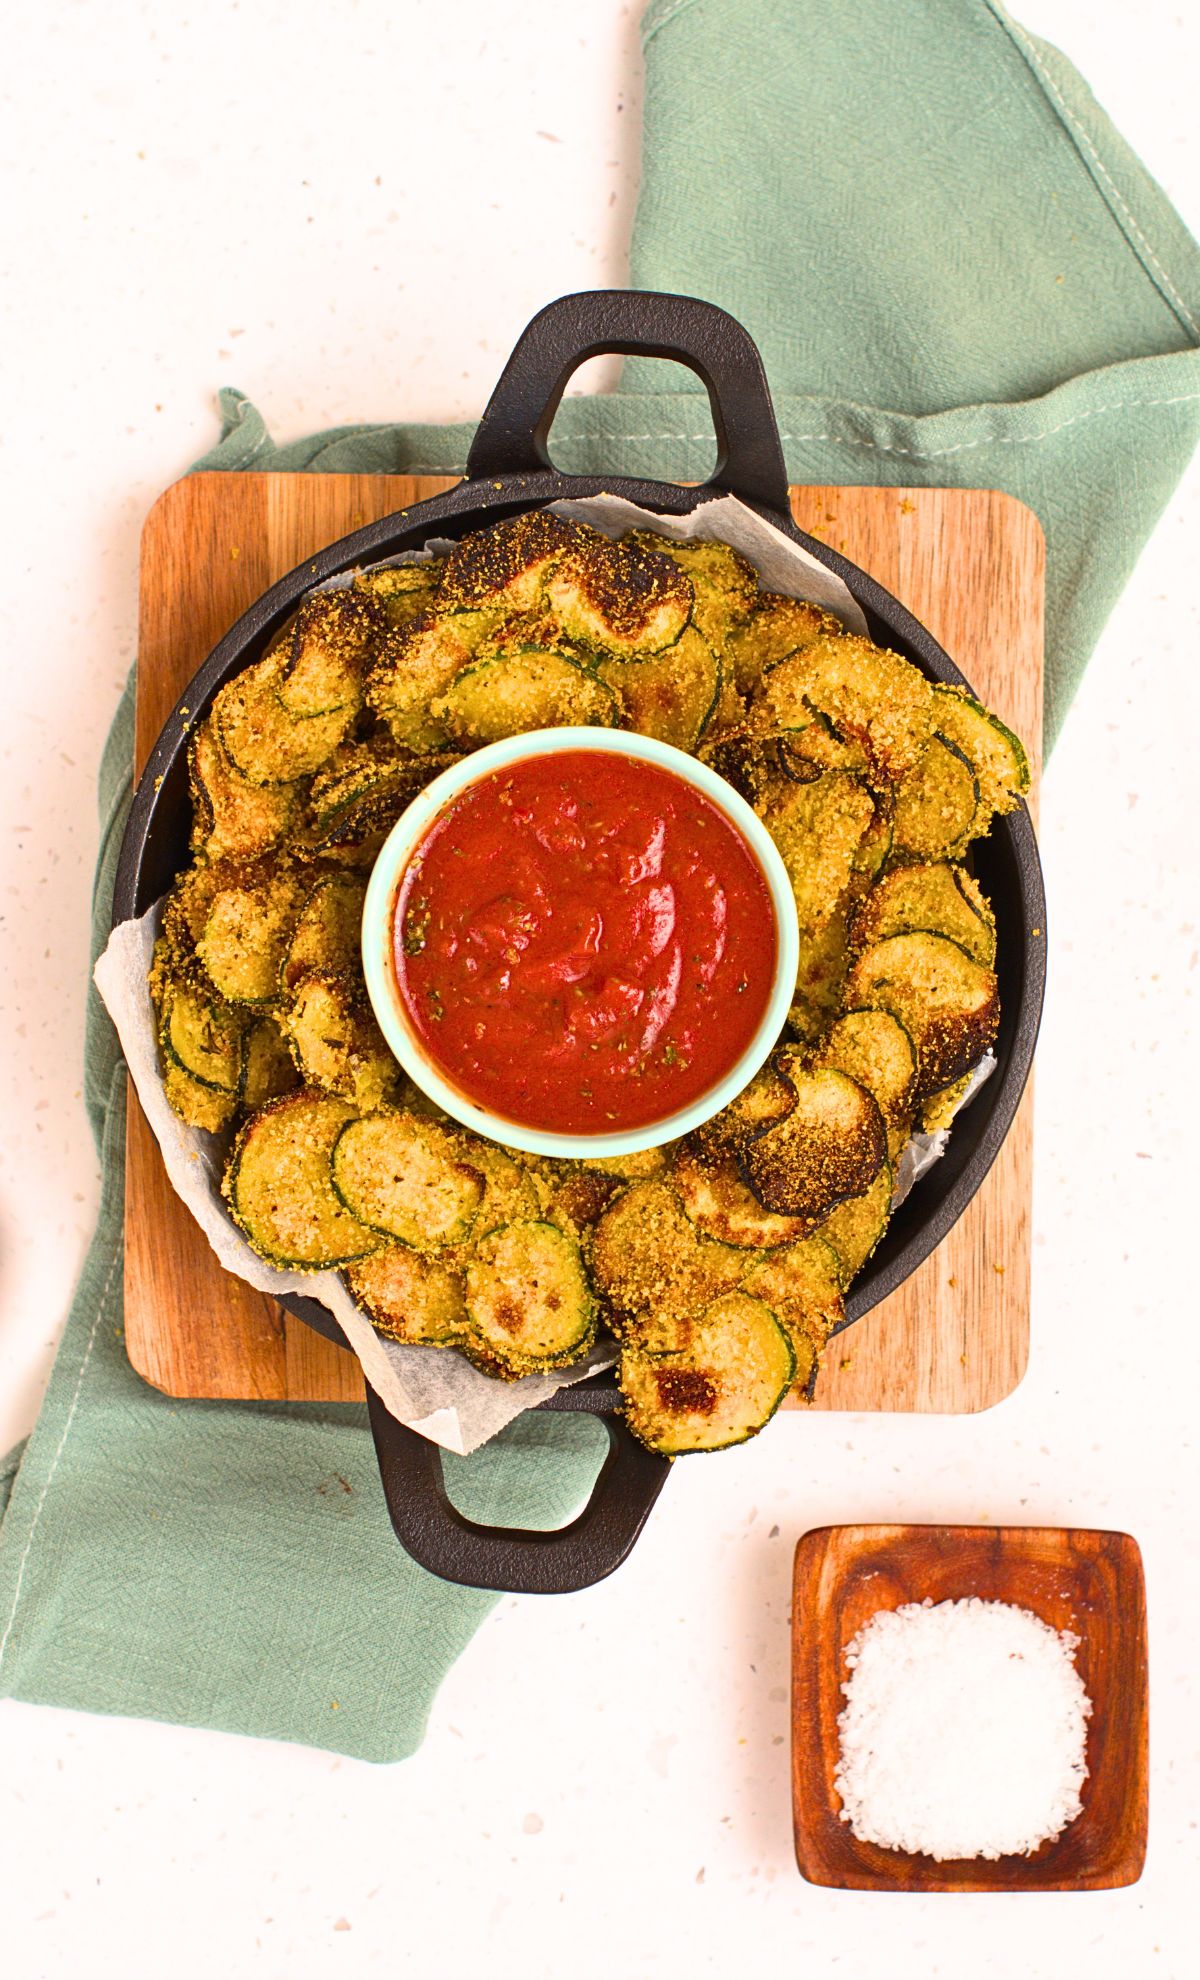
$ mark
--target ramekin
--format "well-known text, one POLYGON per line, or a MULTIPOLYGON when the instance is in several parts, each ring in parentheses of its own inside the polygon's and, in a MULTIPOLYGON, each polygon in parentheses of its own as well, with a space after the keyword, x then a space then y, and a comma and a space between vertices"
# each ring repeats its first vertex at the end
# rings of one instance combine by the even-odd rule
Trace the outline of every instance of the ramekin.
POLYGON ((794 996, 800 941, 794 895, 779 852, 756 814, 727 781, 706 765, 670 744, 629 732, 582 726, 537 730, 481 747, 437 776, 406 809, 382 846, 368 884, 362 924, 363 967, 370 1001, 386 1041, 405 1072, 432 1101, 462 1125, 488 1138, 533 1154, 564 1159, 611 1159, 650 1148, 696 1129, 730 1103, 760 1069, 781 1032, 794 996), (393 943, 397 896, 411 856, 442 810, 480 780, 527 759, 579 751, 611 754, 651 764, 673 774, 711 801, 747 844, 767 884, 775 924, 776 962, 770 995, 761 1022, 745 1051, 719 1081, 687 1106, 644 1126, 597 1135, 538 1130, 478 1103, 457 1087, 432 1063, 410 1023, 396 976, 393 943))

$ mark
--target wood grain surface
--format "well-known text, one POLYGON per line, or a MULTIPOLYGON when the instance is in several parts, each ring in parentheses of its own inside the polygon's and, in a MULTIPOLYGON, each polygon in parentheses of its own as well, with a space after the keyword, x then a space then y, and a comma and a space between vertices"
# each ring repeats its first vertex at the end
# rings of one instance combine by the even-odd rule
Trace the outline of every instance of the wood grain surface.
MULTIPOLYGON (((136 752, 139 771, 170 710, 217 640, 266 587, 331 540, 453 485, 450 478, 238 473, 193 475, 166 491, 149 514, 142 538, 136 752)), ((981 694, 1026 741, 1036 776, 1040 766, 1044 545, 1033 513, 1003 494, 984 491, 809 488, 792 490, 797 523, 870 571, 932 630, 981 694)), ((900 1290, 831 1345, 813 1406, 821 1409, 968 1412, 990 1407, 1016 1388, 1027 1362, 1031 1168, 1031 1097, 1029 1093, 983 1187, 947 1239, 900 1290)), ((167 1181, 156 1145, 131 1090, 127 1155, 125 1333, 131 1363, 150 1383, 176 1397, 352 1401, 364 1394, 357 1362, 223 1270, 167 1181)))
POLYGON ((1138 1544, 1127 1534, 1062 1528, 1008 1528, 878 1525, 825 1528, 803 1536, 795 1556, 792 1638, 792 1764, 795 1846, 801 1873, 813 1884, 861 1890, 966 1891, 1075 1890, 1116 1888, 1138 1881, 1145 1858, 1148 1822, 1148 1687, 1144 1575, 1138 1544), (945 1862, 860 1841, 841 1817, 835 1784, 846 1645, 876 1612, 909 1602, 955 1600, 973 1596, 1025 1607, 1056 1630, 1070 1630, 1081 1640, 1074 1661, 1093 1706, 1088 1728, 1082 1813, 1056 1838, 1030 1855, 945 1862))

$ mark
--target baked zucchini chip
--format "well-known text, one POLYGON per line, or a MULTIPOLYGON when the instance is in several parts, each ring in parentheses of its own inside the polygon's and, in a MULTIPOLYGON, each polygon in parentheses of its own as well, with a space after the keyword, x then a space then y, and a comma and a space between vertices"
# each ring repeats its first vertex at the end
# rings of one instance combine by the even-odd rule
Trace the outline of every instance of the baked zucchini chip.
POLYGON ((445 560, 441 558, 432 558, 427 561, 356 572, 353 587, 378 603, 392 627, 402 628, 412 624, 430 609, 439 584, 445 560))
POLYGON ((286 649, 277 648, 221 688, 213 705, 213 719, 224 753, 236 771, 254 785, 269 786, 292 784, 318 770, 347 735, 356 717, 357 705, 353 700, 326 712, 305 717, 293 713, 282 701, 280 691, 285 678, 286 649))
POLYGON ((847 897, 843 896, 830 920, 816 929, 801 927, 795 993, 789 1012, 789 1024, 801 1040, 814 1041, 822 1035, 840 1005, 850 957, 848 934, 850 910, 847 897))
POLYGON ((454 616, 437 610, 391 636, 366 681, 366 703, 384 723, 397 743, 419 752, 445 747, 448 732, 430 712, 431 700, 446 690, 460 672, 471 664, 475 650, 491 622, 486 613, 460 613, 454 616))
POLYGON ((972 1074, 968 1073, 941 1090, 930 1095, 924 1102, 920 1111, 920 1124, 923 1132, 931 1134, 950 1127, 960 1107, 970 1084, 972 1074))
POLYGON ((743 1180, 732 1153, 716 1160, 706 1157, 690 1136, 676 1148, 670 1179, 693 1226, 704 1235, 739 1249, 758 1250, 775 1248, 806 1236, 810 1227, 806 1220, 776 1215, 765 1208, 743 1180))
POLYGON ((378 1249, 382 1239, 353 1216, 335 1194, 330 1180, 330 1158, 335 1143, 353 1113, 348 1104, 324 1094, 303 1090, 264 1107, 246 1123, 234 1144, 222 1188, 234 1218, 255 1251, 272 1263, 292 1270, 318 1270, 345 1265, 378 1249))
POLYGON ((352 1102, 360 1113, 373 1113, 394 1097, 402 1076, 364 997, 360 983, 353 976, 314 972, 304 977, 292 990, 290 1002, 278 1019, 295 1061, 307 1084, 317 1086, 352 1102))
POLYGON ((361 926, 367 881, 350 873, 323 877, 315 883, 307 895, 291 933, 280 972, 280 990, 286 997, 305 977, 315 974, 339 976, 358 970, 361 950, 361 926))
POLYGON ((453 736, 472 745, 490 742, 542 728, 573 725, 615 727, 619 721, 619 705, 611 689, 570 658, 552 651, 536 648, 521 653, 476 663, 459 674, 445 694, 435 697, 430 705, 432 715, 453 736))
POLYGON ((429 1119, 401 1110, 348 1120, 331 1153, 332 1186, 339 1200, 360 1222, 386 1237, 397 1239, 423 1252, 461 1243, 471 1229, 484 1194, 484 1179, 479 1170, 463 1159, 460 1141, 429 1119))
POLYGON ((388 628, 386 616, 371 598, 355 588, 344 588, 310 594, 300 605, 284 650, 285 657, 278 693, 286 711, 293 717, 307 719, 362 708, 362 683, 375 650, 388 628))
POLYGON ((466 1272, 466 1303, 469 1327, 463 1350, 487 1372, 515 1380, 530 1372, 564 1366, 586 1354, 596 1336, 597 1310, 577 1244, 560 1229, 544 1221, 529 1220, 505 1225, 480 1240, 466 1272))
POLYGON ((885 1009, 854 1009, 839 1018, 807 1060, 811 1069, 832 1068, 842 1071, 874 1095, 889 1131, 906 1132, 915 1106, 917 1083, 917 1056, 912 1040, 900 1021, 885 1009))
POLYGON ((453 1346, 460 1342, 467 1329, 462 1274, 397 1243, 347 1268, 346 1279, 352 1296, 379 1332, 399 1342, 415 1345, 453 1346))
POLYGON ((633 1347, 622 1352, 617 1379, 625 1399, 625 1418, 631 1433, 649 1448, 671 1457, 693 1452, 717 1450, 746 1441, 765 1425, 787 1395, 797 1367, 790 1339, 764 1300, 734 1291, 714 1301, 699 1318, 686 1348, 658 1356, 633 1347))
POLYGON ((807 1072, 798 1069, 787 1074, 797 1096, 789 1114, 751 1139, 742 1158, 743 1172, 753 1192, 766 1207, 784 1215, 807 1220, 812 1230, 838 1203, 869 1188, 887 1158, 887 1136, 882 1116, 873 1095, 848 1075, 829 1067, 807 1072))
POLYGON ((819 1355, 833 1330, 844 1318, 840 1260, 823 1235, 814 1235, 805 1240, 764 1256, 745 1277, 742 1290, 769 1303, 789 1337, 796 1357, 795 1389, 804 1390, 813 1376, 819 1355))
POLYGON ((883 1235, 890 1219, 894 1180, 890 1162, 885 1162, 876 1179, 865 1192, 840 1204, 822 1224, 814 1235, 824 1240, 836 1255, 842 1291, 846 1290, 870 1257, 883 1235))
POLYGON ((918 764, 897 786, 893 819, 894 842, 897 853, 919 861, 934 862, 958 858, 978 831, 980 788, 971 764, 961 750, 942 735, 934 734, 927 745, 918 764))
POLYGON ((779 728, 807 729, 806 711, 822 719, 837 738, 862 750, 871 782, 887 784, 904 778, 917 764, 934 727, 933 689, 917 668, 899 655, 864 638, 842 632, 836 637, 822 636, 768 671, 763 680, 757 706, 779 728))
POLYGON ((273 848, 286 833, 296 814, 303 785, 299 784, 255 785, 240 774, 225 755, 211 715, 194 734, 188 749, 189 783, 193 806, 192 850, 214 859, 223 857, 252 858, 273 848))
POLYGON ((188 1126, 216 1133, 224 1131, 235 1118, 238 1107, 237 1094, 203 1084, 169 1058, 164 1065, 164 1091, 170 1107, 188 1126))
POLYGON ((245 1015, 197 984, 176 980, 164 996, 161 1038, 164 1056, 203 1087, 237 1096, 242 1086, 245 1015))
POLYGON ((282 963, 307 890, 303 877, 288 868, 274 872, 263 868, 229 876, 233 884, 223 886, 213 895, 196 953, 216 991, 233 1003, 268 1004, 277 996, 282 963))
POLYGON ((529 611, 541 602, 549 574, 568 550, 591 541, 594 533, 567 519, 544 509, 488 526, 463 538, 447 557, 438 589, 437 602, 439 611, 456 613, 484 611, 494 615, 529 611))
POLYGON ((689 577, 669 557, 610 541, 591 531, 568 549, 551 571, 546 587, 546 605, 569 642, 624 658, 648 657, 673 644, 689 622, 694 595, 689 577))
POLYGON ((625 716, 621 726, 692 753, 716 709, 721 689, 721 669, 713 649, 694 627, 688 627, 664 653, 644 660, 601 659, 595 671, 615 694, 625 716))
POLYGON ((956 1081, 972 1069, 995 1039, 999 1020, 998 981, 991 970, 973 959, 959 944, 946 937, 921 931, 890 937, 870 945, 854 962, 846 983, 846 1003, 855 1008, 882 1008, 897 1018, 912 1039, 918 1062, 917 1098, 923 1098, 956 1081))
POLYGON ((781 855, 795 894, 801 930, 816 932, 836 916, 841 908, 862 842, 875 821, 876 809, 873 795, 857 777, 841 770, 821 775, 810 783, 789 783, 779 786, 761 815, 781 855))
POLYGON ((622 1186, 619 1177, 592 1172, 580 1172, 560 1177, 552 1187, 547 1181, 545 1206, 541 1213, 547 1221, 555 1225, 580 1242, 590 1233, 622 1186))
POLYGON ((728 1156, 739 1158, 754 1135, 789 1112, 795 1101, 794 1087, 774 1063, 768 1062, 730 1104, 687 1138, 703 1160, 716 1163, 728 1156))
POLYGON ((726 649, 739 692, 753 695, 758 688, 764 673, 795 652, 821 638, 842 636, 841 623, 815 605, 780 594, 761 592, 748 619, 730 632, 726 649))
MULTIPOLYGON (((698 753, 701 759, 721 776, 755 809, 768 801, 780 774, 772 742, 740 728, 726 733, 723 724, 717 724, 719 732, 704 742, 698 753)), ((801 781, 810 780, 817 773, 806 765, 807 777, 801 781)))
POLYGON ((676 542, 647 530, 632 530, 621 540, 639 549, 669 557, 691 579, 694 595, 692 622, 709 643, 719 650, 724 647, 734 626, 745 621, 754 607, 758 592, 758 573, 747 560, 727 544, 698 540, 676 542))
POLYGON ((976 881, 963 867, 944 862, 898 865, 881 878, 855 909, 851 932, 852 943, 857 950, 888 936, 921 930, 942 934, 959 943, 976 961, 990 967, 995 961, 996 933, 994 916, 976 881))
POLYGON ((981 816, 977 831, 981 835, 988 829, 993 815, 1005 815, 1030 791, 1030 768, 1026 752, 1015 734, 964 690, 940 683, 935 689, 935 725, 970 761, 980 786, 981 816))
POLYGON ((701 1237, 691 1224, 674 1189, 661 1180, 632 1183, 606 1210, 593 1231, 590 1260, 597 1287, 609 1307, 615 1330, 627 1337, 633 1322, 644 1341, 661 1338, 664 1345, 678 1345, 694 1318, 717 1294, 736 1285, 745 1267, 745 1254, 701 1237))
POLYGON ((301 1082, 283 1034, 272 1017, 264 1016, 253 1023, 246 1034, 244 1046, 241 1093, 242 1106, 249 1112, 256 1112, 270 1102, 294 1091, 301 1082))
POLYGON ((536 1172, 525 1167, 506 1148, 465 1131, 458 1138, 460 1155, 482 1178, 483 1190, 471 1230, 464 1242, 469 1245, 503 1225, 539 1218, 542 1213, 542 1199, 537 1186, 536 1172))

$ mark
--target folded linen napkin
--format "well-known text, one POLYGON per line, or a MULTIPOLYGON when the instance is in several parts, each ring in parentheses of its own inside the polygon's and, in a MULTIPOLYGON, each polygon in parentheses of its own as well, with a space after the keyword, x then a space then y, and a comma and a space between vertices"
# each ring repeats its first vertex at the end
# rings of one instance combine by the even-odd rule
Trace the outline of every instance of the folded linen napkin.
MULTIPOLYGON (((1048 729, 1053 738, 1094 640, 1200 433, 1200 250, 1065 60, 982 0, 652 0, 643 24, 647 72, 644 179, 631 260, 636 284, 709 296, 743 319, 764 350, 793 480, 998 486, 1029 502, 1049 542, 1048 729)), ((440 1680, 491 1607, 493 1597, 444 1586, 408 1562, 391 1539, 361 1409, 170 1402, 132 1375, 121 1346, 123 1071, 106 1017, 93 994, 86 1045, 87 1102, 106 1173, 100 1221, 34 1435, 0 1473, 0 1696, 207 1725, 391 1760, 414 1750, 440 1680)), ((706 406, 691 375, 630 363, 618 394, 566 401, 554 429, 555 456, 567 469, 702 479, 712 447, 706 406)), ((471 1460, 446 1460, 456 1500, 477 1518, 526 1524, 557 1524, 586 1493, 604 1432, 586 1418, 524 1421, 471 1460)), ((222 396, 223 438, 201 467, 437 472, 462 468, 470 428, 352 427, 275 449, 257 410, 232 391, 222 396)), ((128 791, 132 694, 126 690, 102 765, 95 935, 103 938, 128 791)))

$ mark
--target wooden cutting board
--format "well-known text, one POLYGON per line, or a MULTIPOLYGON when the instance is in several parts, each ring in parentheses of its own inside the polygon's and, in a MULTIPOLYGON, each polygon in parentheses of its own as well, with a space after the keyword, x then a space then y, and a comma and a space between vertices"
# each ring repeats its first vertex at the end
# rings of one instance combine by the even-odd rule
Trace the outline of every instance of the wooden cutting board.
MULTIPOLYGON (((796 487, 791 504, 799 526, 846 553, 912 609, 959 663, 977 691, 1024 739, 1038 775, 1041 739, 1044 545, 1039 523, 1027 508, 997 492, 796 487)), ((312 552, 354 529, 454 485, 447 478, 300 474, 211 473, 190 476, 165 492, 147 518, 142 540, 136 754, 138 773, 172 706, 219 638, 261 592, 312 552)), ((1028 1352, 1032 1105, 1028 1093, 997 1162, 964 1216, 938 1250, 893 1296, 831 1345, 814 1404, 821 1409, 972 1412, 1001 1401, 1022 1379, 1028 1352)), ((223 1269, 167 1181, 156 1145, 131 1089, 127 1156, 125 1334, 130 1361, 149 1383, 176 1397, 326 1401, 362 1398, 358 1362, 223 1269)))

